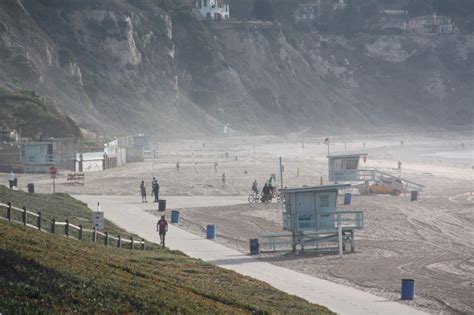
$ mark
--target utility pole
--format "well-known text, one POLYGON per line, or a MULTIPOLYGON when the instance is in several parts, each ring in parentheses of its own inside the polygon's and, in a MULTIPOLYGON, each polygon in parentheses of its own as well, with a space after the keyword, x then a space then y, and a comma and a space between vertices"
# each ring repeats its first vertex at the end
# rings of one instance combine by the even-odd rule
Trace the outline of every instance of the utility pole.
POLYGON ((283 189, 283 170, 282 157, 279 158, 280 166, 280 175, 281 189, 283 189))

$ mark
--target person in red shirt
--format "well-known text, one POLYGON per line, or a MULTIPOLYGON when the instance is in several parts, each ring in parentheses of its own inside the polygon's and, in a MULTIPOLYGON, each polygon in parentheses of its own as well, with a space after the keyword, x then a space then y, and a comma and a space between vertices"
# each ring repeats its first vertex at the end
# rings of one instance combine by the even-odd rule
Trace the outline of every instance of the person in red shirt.
POLYGON ((168 224, 166 220, 164 215, 163 215, 157 224, 157 231, 159 232, 160 240, 162 246, 165 247, 165 237, 166 233, 168 230, 168 224))

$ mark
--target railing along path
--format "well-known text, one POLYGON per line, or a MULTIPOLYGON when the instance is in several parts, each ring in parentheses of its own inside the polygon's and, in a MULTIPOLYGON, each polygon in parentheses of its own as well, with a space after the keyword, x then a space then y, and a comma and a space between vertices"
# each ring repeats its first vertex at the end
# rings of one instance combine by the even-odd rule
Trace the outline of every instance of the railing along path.
POLYGON ((137 248, 143 250, 145 249, 145 239, 136 240, 132 237, 128 238, 122 238, 121 234, 116 237, 109 234, 109 232, 102 232, 93 227, 93 229, 87 229, 80 225, 78 226, 71 223, 66 218, 65 222, 59 222, 55 219, 49 220, 43 218, 41 212, 36 213, 29 211, 24 206, 22 209, 12 206, 10 202, 6 204, 0 203, 0 208, 6 209, 7 211, 6 217, 0 214, 0 219, 3 220, 16 223, 45 232, 49 231, 44 229, 43 222, 49 223, 50 227, 49 232, 52 234, 60 234, 57 227, 63 227, 64 231, 63 236, 80 241, 85 240, 84 235, 87 233, 91 234, 91 241, 95 243, 99 243, 99 235, 103 238, 104 245, 108 246, 112 245, 113 240, 118 248, 121 248, 126 243, 128 248, 133 249, 137 248), (15 213, 18 213, 22 216, 20 220, 16 219, 15 213), (32 225, 31 221, 36 221, 32 225), (74 233, 77 237, 73 235, 74 233))

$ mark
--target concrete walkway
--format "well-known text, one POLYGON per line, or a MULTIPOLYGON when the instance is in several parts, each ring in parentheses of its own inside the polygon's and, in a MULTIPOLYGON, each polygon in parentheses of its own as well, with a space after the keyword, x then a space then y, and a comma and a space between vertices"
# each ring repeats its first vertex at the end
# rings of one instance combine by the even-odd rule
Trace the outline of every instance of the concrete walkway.
MULTIPOLYGON (((335 312, 341 314, 395 314, 425 314, 408 306, 355 289, 263 262, 212 241, 206 240, 178 228, 170 224, 167 240, 167 248, 179 250, 194 258, 198 258, 213 264, 268 283, 274 287, 317 304, 323 305, 335 312)), ((81 195, 74 197, 89 204, 90 208, 94 210, 98 201, 101 205, 101 210, 105 213, 105 217, 121 227, 146 239, 153 242, 160 242, 155 227, 158 218, 142 210, 153 208, 156 204, 144 204, 137 202, 140 197, 90 196, 81 195)), ((226 200, 227 197, 167 197, 167 209, 183 208, 192 205, 193 207, 210 206, 218 199, 217 204, 227 204, 238 201, 244 197, 226 200)))

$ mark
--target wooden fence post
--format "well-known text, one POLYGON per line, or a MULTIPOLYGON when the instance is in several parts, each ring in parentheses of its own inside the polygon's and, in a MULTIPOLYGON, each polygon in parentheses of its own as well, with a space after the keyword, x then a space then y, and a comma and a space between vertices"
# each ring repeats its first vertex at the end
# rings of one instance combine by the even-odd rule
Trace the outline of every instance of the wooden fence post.
POLYGON ((68 219, 64 220, 66 221, 65 230, 65 234, 68 238, 69 236, 69 221, 68 219))
POLYGON ((109 236, 108 232, 105 232, 105 238, 104 242, 105 246, 108 246, 109 240, 109 236))
POLYGON ((42 212, 38 212, 37 223, 38 228, 41 232, 42 228, 42 223, 41 218, 42 220, 41 213, 42 212))
POLYGON ((134 247, 134 242, 133 237, 130 238, 131 242, 130 245, 130 249, 132 249, 133 251, 134 247))
POLYGON ((144 250, 145 248, 145 241, 143 238, 141 241, 141 249, 144 250))
POLYGON ((23 223, 26 227, 27 223, 27 212, 26 207, 23 207, 23 223))
POLYGON ((54 219, 52 219, 51 232, 53 234, 55 234, 55 230, 56 220, 54 219))
POLYGON ((8 204, 7 215, 8 221, 12 221, 12 209, 11 202, 6 203, 8 204))
POLYGON ((78 236, 79 240, 81 240, 83 239, 83 229, 82 225, 79 225, 79 238, 78 236))
POLYGON ((95 243, 96 241, 97 243, 97 232, 96 227, 93 227, 92 241, 95 243))
POLYGON ((122 236, 118 235, 117 247, 120 248, 121 248, 121 237, 122 236))

